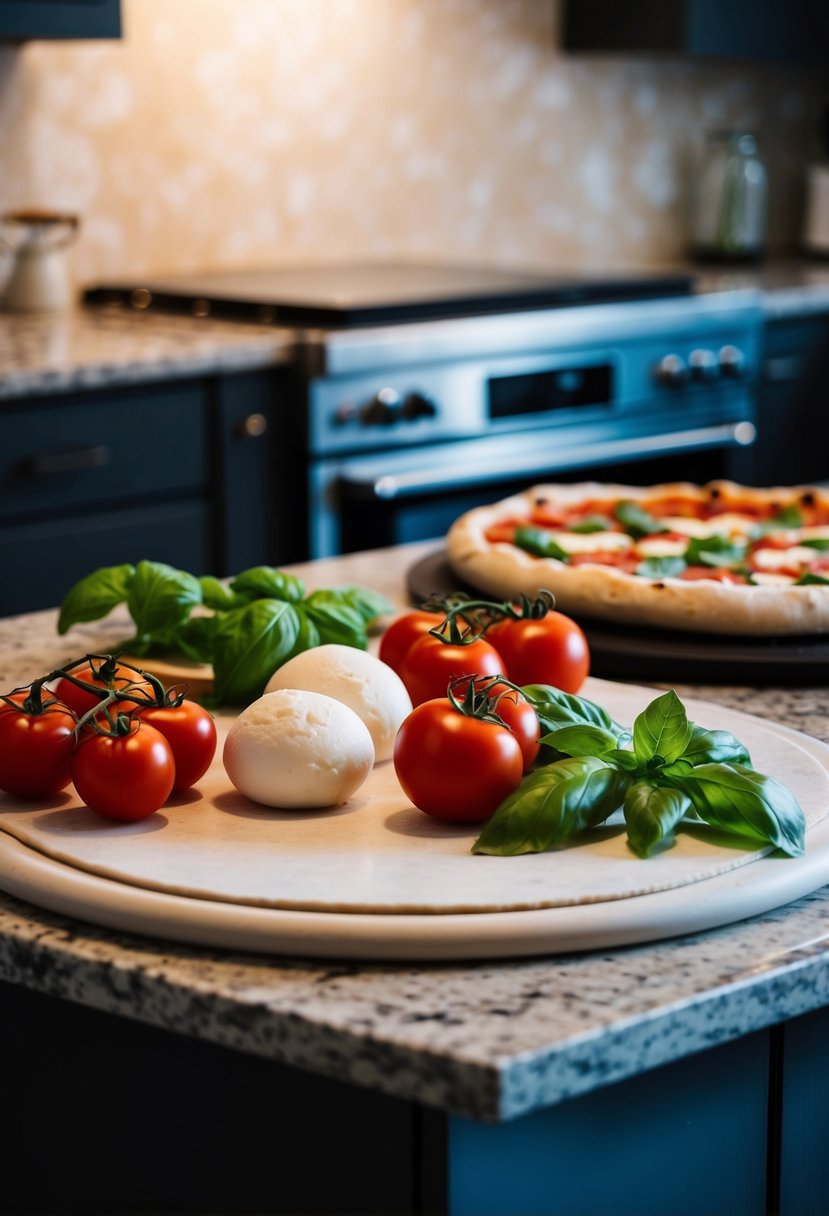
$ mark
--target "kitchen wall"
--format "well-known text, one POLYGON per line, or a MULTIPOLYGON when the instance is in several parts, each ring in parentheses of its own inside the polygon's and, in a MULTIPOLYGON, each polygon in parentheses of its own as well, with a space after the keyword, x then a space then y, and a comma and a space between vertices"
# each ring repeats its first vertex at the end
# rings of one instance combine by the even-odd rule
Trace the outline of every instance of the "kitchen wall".
POLYGON ((0 210, 32 206, 78 210, 84 222, 72 265, 78 283, 108 276, 387 255, 537 265, 656 265, 677 260, 683 254, 692 152, 703 129, 743 124, 759 133, 771 180, 770 242, 778 250, 795 245, 800 221, 803 166, 813 150, 818 115, 829 91, 823 73, 782 66, 565 57, 557 48, 557 0, 123 0, 125 36, 121 42, 37 43, 0 48, 0 210))

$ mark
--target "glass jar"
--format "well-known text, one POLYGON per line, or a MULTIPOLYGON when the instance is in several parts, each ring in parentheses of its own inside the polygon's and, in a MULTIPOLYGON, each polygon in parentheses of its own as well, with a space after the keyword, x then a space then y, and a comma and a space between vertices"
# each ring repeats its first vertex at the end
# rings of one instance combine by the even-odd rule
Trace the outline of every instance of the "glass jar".
POLYGON ((756 260, 763 256, 765 243, 768 184, 766 170, 759 153, 755 135, 745 131, 713 131, 708 133, 695 180, 691 229, 691 252, 696 257, 720 260, 756 260))

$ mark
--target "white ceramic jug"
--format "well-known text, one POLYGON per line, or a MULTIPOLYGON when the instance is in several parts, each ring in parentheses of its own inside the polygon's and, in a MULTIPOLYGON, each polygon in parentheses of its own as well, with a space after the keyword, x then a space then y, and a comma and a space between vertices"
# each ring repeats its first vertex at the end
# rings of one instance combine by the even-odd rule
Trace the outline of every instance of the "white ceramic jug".
POLYGON ((72 291, 66 264, 65 250, 75 237, 79 226, 79 218, 72 214, 31 210, 6 213, 0 219, 0 243, 12 253, 14 261, 3 299, 3 308, 16 312, 58 311, 68 308, 72 302, 72 291))

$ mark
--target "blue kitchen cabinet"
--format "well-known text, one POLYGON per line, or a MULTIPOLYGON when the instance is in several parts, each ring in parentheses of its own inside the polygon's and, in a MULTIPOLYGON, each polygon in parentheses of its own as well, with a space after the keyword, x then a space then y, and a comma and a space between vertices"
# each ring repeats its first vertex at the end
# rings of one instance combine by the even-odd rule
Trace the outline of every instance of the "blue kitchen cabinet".
POLYGON ((0 40, 59 39, 118 38, 122 35, 120 0, 0 0, 0 40))
POLYGON ((79 391, 0 402, 0 570, 0 616, 55 606, 79 577, 101 566, 152 559, 199 573, 231 574, 253 564, 277 564, 281 559, 278 527, 284 516, 276 510, 283 456, 279 438, 278 382, 270 370, 79 391))
MULTIPOLYGON (((0 1203, 1 1216, 54 1212, 193 1213, 351 1214, 395 1216, 690 1216, 765 1216, 778 1210, 779 1054, 773 1048, 778 1030, 756 1033, 506 1123, 483 1124, 277 1063, 0 983, 0 1011, 4 1032, 0 1043, 4 1096, 0 1117, 6 1163, 0 1203)), ((782 1216, 816 1216, 827 1209, 788 1204, 794 1183, 784 1177, 782 1216)), ((819 1089, 804 1056, 791 1084, 819 1089)), ((825 1121, 810 1133, 814 1142, 825 1121)))

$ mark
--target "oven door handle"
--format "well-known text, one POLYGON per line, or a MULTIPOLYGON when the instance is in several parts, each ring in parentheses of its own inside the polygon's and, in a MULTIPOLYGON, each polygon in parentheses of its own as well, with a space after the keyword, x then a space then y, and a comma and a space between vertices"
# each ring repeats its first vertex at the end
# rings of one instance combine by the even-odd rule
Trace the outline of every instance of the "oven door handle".
POLYGON ((367 477, 353 476, 345 471, 340 484, 346 495, 354 498, 386 501, 437 493, 466 486, 494 484, 526 475, 528 481, 537 475, 613 463, 626 458, 645 458, 713 448, 751 445, 756 440, 756 428, 749 420, 661 434, 607 441, 597 444, 582 444, 558 449, 553 457, 546 451, 537 450, 507 459, 473 461, 466 454, 454 464, 367 477))

